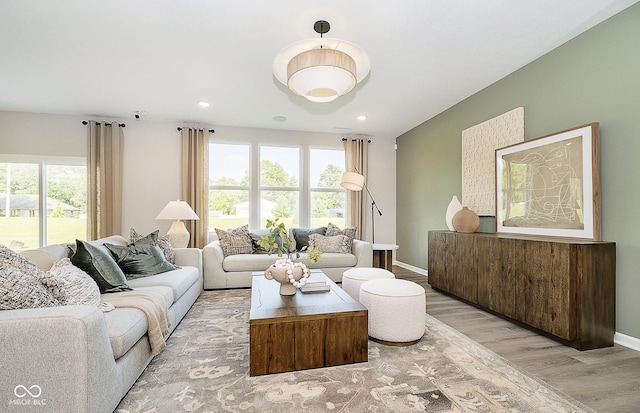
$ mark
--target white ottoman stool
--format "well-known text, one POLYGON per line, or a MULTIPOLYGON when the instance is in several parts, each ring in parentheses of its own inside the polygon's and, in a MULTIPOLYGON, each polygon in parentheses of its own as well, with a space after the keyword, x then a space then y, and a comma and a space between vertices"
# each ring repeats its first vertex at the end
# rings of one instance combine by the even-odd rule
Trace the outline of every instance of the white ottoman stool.
POLYGON ((357 301, 359 300, 360 288, 361 284, 367 281, 377 279, 383 279, 385 278, 390 279, 395 278, 394 274, 386 269, 365 267, 358 267, 350 269, 343 272, 342 281, 342 289, 346 291, 349 295, 357 301))
POLYGON ((377 279, 363 283, 360 288, 359 302, 368 309, 368 320, 369 336, 373 339, 397 345, 409 345, 419 341, 425 332, 426 314, 426 298, 424 288, 416 283, 410 281, 397 279, 377 279))

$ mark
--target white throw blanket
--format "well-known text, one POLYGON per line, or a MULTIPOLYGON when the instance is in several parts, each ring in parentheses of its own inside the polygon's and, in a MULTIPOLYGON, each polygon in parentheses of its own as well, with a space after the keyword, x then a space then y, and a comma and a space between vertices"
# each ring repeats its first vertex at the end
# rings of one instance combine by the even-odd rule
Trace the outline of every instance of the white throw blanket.
POLYGON ((148 321, 148 336, 153 356, 157 355, 166 347, 165 338, 168 334, 170 325, 168 318, 168 310, 166 301, 163 295, 154 291, 133 290, 129 291, 106 294, 102 296, 103 304, 111 304, 115 307, 126 307, 137 308, 144 312, 148 321))

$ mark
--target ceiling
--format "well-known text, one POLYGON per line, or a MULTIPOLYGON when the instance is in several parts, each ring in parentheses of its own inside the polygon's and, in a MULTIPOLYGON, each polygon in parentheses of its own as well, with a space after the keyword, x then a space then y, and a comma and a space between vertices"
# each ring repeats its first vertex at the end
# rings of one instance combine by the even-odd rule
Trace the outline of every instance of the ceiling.
POLYGON ((305 1, 301 0, 66 0, 62 2, 42 0, 1 0, 0 5, 0 110, 63 114, 133 121, 136 111, 143 113, 139 121, 154 121, 310 131, 395 138, 629 6, 639 0, 348 0, 305 1), (356 43, 370 55, 371 73, 349 94, 329 103, 313 103, 291 93, 273 77, 272 63, 279 50, 292 43, 319 35, 312 28, 316 20, 328 20, 332 29, 325 35, 356 43), (204 109, 196 103, 202 99, 212 105, 204 109), (364 122, 356 119, 361 113, 368 117, 364 122))

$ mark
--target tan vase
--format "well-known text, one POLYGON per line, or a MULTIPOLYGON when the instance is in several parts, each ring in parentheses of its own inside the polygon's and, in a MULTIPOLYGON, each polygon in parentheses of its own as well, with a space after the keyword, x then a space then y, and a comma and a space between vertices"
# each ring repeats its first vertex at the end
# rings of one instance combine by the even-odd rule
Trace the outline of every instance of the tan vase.
POLYGON ((287 271, 291 270, 294 280, 298 281, 303 278, 304 272, 303 268, 301 267, 290 264, 291 263, 286 264, 280 260, 266 269, 264 274, 267 279, 276 281, 280 283, 280 295, 296 295, 297 287, 292 284, 287 271))
POLYGON ((467 207, 462 207, 462 209, 455 214, 452 219, 452 223, 454 228, 457 232, 467 233, 471 233, 475 232, 478 228, 480 224, 479 216, 475 212, 471 210, 467 207))

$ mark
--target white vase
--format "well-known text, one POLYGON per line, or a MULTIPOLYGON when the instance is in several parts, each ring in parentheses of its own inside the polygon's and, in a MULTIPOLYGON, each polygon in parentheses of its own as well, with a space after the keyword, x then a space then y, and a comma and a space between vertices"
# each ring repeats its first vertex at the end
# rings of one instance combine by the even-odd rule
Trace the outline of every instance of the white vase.
POLYGON ((453 196, 452 199, 447 208, 445 216, 446 224, 450 231, 455 231, 452 221, 454 215, 462 209, 462 205, 458 199, 457 196, 453 196))

